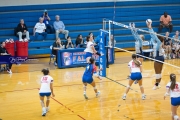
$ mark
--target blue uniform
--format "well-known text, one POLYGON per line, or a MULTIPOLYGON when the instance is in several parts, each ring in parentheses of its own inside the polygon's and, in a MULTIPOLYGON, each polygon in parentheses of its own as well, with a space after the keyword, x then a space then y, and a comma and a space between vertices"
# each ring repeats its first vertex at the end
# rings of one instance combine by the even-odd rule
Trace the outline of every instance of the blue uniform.
POLYGON ((162 43, 161 42, 155 34, 152 33, 154 33, 153 29, 149 29, 149 32, 151 32, 150 35, 152 39, 152 40, 155 44, 156 41, 156 49, 154 49, 156 53, 155 59, 160 61, 164 62, 164 49, 162 47, 162 43))
MULTIPOLYGON (((131 29, 131 32, 135 40, 136 40, 135 45, 136 54, 144 55, 142 49, 142 41, 143 41, 137 32, 137 30, 135 29, 131 29)), ((139 55, 138 57, 140 57, 139 55)))
POLYGON ((94 64, 88 64, 86 67, 85 71, 83 75, 82 80, 83 83, 87 83, 91 84, 93 81, 93 76, 94 68, 94 64))
POLYGON ((164 45, 170 45, 171 38, 170 40, 170 38, 166 38, 165 36, 164 41, 164 45))

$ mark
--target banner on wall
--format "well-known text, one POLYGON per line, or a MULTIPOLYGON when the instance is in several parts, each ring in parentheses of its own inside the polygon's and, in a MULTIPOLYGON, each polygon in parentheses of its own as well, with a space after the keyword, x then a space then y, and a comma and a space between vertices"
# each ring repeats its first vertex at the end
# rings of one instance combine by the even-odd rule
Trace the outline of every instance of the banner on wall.
MULTIPOLYGON (((86 56, 85 58, 86 53, 84 52, 62 52, 61 56, 62 60, 62 66, 76 65, 81 64, 85 64, 86 62, 86 56)), ((97 63, 99 60, 99 56, 97 55, 93 55, 93 59, 94 57, 97 63)))
MULTIPOLYGON (((86 53, 84 52, 78 52, 74 51, 76 52, 62 52, 61 57, 62 59, 61 60, 62 66, 79 65, 77 64, 86 64, 86 59, 85 57, 86 53)), ((112 56, 113 54, 112 49, 109 49, 108 52, 109 59, 109 63, 112 63, 113 62, 113 58, 112 56)), ((99 56, 97 55, 93 55, 93 58, 95 58, 96 62, 99 62, 99 56)))

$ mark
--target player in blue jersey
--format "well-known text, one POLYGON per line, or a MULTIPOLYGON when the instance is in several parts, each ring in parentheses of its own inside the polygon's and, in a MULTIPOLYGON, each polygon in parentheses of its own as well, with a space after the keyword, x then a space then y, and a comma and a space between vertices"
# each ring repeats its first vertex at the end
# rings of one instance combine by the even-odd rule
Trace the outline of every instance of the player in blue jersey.
POLYGON ((149 28, 150 35, 154 43, 156 42, 156 50, 155 48, 156 54, 155 59, 159 61, 154 61, 154 66, 156 77, 156 82, 153 88, 153 90, 155 90, 161 87, 159 86, 161 85, 159 85, 161 81, 162 76, 161 75, 162 70, 163 66, 163 63, 162 62, 164 62, 164 53, 165 53, 163 48, 164 42, 164 37, 158 36, 158 38, 155 32, 154 32, 151 25, 152 24, 151 22, 147 23, 147 27, 149 28), (161 62, 159 62, 160 60, 161 62))
POLYGON ((87 84, 88 84, 92 85, 94 88, 95 94, 96 92, 96 96, 97 98, 100 94, 99 90, 98 92, 97 90, 95 82, 93 79, 93 73, 96 71, 97 72, 102 70, 102 68, 101 68, 97 70, 95 64, 95 59, 94 58, 90 58, 89 61, 88 65, 86 67, 85 71, 83 75, 82 80, 84 87, 84 95, 85 99, 89 99, 88 98, 86 94, 86 92, 87 84))

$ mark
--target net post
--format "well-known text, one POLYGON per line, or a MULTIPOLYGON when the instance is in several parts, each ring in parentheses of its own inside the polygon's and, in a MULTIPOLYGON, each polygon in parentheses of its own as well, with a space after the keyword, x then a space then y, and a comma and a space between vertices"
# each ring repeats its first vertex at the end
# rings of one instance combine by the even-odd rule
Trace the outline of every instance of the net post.
POLYGON ((102 54, 99 58, 99 68, 103 68, 102 71, 99 72, 100 76, 105 77, 106 77, 106 54, 105 45, 105 41, 104 37, 105 39, 105 34, 107 33, 103 32, 105 31, 100 29, 100 35, 99 50, 100 54, 102 54))
MULTIPOLYGON (((111 46, 111 21, 109 19, 109 43, 108 44, 110 43, 111 46)), ((108 46, 109 45, 107 45, 107 46, 108 46)))
POLYGON ((107 19, 103 18, 103 28, 101 29, 106 30, 106 20, 107 19))

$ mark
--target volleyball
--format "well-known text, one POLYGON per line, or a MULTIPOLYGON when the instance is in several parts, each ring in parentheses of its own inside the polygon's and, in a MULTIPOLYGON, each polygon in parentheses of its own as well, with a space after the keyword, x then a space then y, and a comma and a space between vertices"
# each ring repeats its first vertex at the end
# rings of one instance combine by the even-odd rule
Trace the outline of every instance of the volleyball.
POLYGON ((152 20, 151 19, 147 19, 146 22, 146 24, 151 23, 152 23, 152 20))

